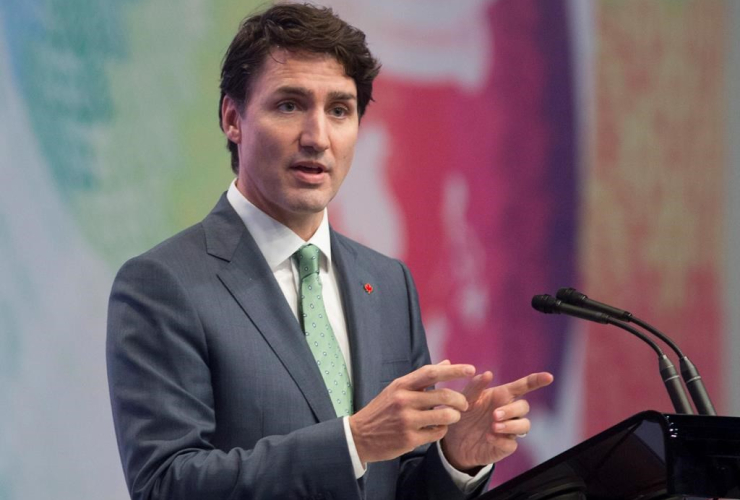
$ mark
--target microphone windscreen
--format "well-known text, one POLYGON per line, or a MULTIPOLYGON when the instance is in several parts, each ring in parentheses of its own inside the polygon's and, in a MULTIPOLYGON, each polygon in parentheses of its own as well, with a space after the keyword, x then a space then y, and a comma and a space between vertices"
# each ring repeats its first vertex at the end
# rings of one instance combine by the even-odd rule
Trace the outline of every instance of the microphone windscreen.
POLYGON ((575 288, 569 287, 565 288, 561 288, 558 290, 556 295, 557 299, 569 304, 580 305, 587 299, 587 296, 579 292, 575 288))
POLYGON ((532 299, 531 303, 533 308, 538 311, 543 313, 548 314, 558 313, 557 307, 558 300, 548 294, 544 294, 540 295, 535 295, 532 299))

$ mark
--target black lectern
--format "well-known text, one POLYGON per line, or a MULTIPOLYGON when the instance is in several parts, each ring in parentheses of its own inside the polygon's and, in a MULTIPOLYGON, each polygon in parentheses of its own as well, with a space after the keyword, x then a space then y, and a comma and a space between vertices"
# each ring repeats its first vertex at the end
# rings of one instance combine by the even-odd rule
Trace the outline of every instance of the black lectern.
POLYGON ((647 410, 620 423, 479 497, 488 500, 652 500, 725 498, 740 499, 740 418, 732 417, 665 414, 647 410))

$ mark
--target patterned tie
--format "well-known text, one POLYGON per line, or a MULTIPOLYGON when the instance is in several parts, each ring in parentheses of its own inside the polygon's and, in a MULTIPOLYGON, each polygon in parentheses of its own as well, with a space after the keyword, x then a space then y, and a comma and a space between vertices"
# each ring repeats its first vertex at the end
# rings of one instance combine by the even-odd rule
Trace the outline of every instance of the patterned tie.
POLYGON ((292 255, 299 271, 300 285, 299 316, 301 320, 306 340, 313 354, 331 398, 336 413, 338 417, 350 415, 353 407, 352 390, 345 361, 328 319, 322 297, 322 287, 319 275, 319 248, 309 243, 301 248, 292 255))

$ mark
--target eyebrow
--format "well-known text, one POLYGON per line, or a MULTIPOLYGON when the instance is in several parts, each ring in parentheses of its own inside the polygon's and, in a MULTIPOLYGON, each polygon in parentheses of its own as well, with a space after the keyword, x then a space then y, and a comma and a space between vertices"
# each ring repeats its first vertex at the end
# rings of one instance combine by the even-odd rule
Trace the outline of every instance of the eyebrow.
MULTIPOLYGON (((274 93, 288 95, 294 95, 302 97, 313 97, 315 93, 303 87, 284 86, 278 88, 274 93)), ((340 91, 333 91, 328 94, 329 100, 338 100, 345 101, 358 100, 354 94, 340 91)))

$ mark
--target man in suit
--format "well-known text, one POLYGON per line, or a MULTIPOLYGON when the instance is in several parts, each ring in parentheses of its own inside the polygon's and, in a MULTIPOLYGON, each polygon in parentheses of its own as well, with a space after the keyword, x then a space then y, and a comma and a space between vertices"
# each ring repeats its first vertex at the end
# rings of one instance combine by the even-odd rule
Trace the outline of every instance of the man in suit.
POLYGON ((487 389, 493 375, 464 364, 430 363, 414 285, 406 266, 335 233, 328 225, 326 207, 337 192, 351 164, 361 116, 371 98, 372 82, 380 67, 365 46, 364 34, 325 9, 307 5, 280 5, 245 20, 224 58, 220 115, 237 177, 211 213, 201 222, 124 265, 116 278, 110 298, 107 351, 109 381, 117 438, 129 490, 136 499, 314 498, 318 499, 467 498, 483 492, 493 464, 515 451, 516 439, 529 431, 528 404, 519 397, 552 381, 550 373, 534 374, 506 385, 487 389), (438 382, 468 379, 466 390, 433 389, 438 382))

